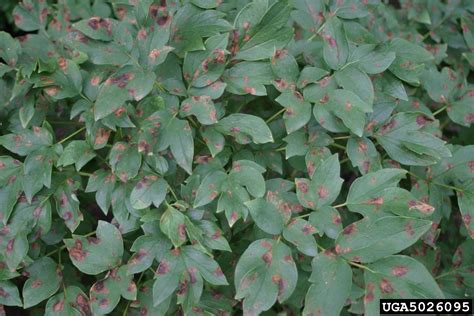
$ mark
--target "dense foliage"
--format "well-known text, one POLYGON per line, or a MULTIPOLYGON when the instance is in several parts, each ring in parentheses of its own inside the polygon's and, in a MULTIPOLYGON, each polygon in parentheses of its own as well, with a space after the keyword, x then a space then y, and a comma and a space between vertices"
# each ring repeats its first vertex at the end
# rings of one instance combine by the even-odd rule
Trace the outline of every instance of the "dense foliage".
POLYGON ((474 1, 275 0, 26 0, 1 2, 2 26, 0 45, 0 303, 5 311, 52 315, 178 315, 277 315, 342 315, 355 314, 378 315, 379 298, 461 298, 474 296, 474 103, 471 69, 474 65, 474 1))

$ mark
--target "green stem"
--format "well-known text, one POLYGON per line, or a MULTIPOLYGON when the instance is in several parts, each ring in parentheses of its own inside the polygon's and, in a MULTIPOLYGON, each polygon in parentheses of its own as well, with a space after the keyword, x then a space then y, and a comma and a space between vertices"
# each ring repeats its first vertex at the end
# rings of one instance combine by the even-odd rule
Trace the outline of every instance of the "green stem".
POLYGON ((347 202, 344 202, 344 203, 333 206, 333 208, 338 208, 343 207, 347 205, 347 202))
POLYGON ((447 104, 445 105, 433 113, 433 116, 435 116, 439 114, 445 110, 446 110, 448 106, 447 104))
POLYGON ((375 274, 376 272, 372 270, 366 266, 352 261, 347 261, 350 265, 363 269, 375 274))
POLYGON ((285 151, 286 149, 286 147, 281 147, 275 150, 276 152, 285 151))
POLYGON ((66 141, 70 139, 80 133, 87 128, 85 127, 83 127, 78 130, 74 132, 68 136, 57 143, 57 144, 61 144, 66 141))
POLYGON ((426 179, 423 178, 409 171, 407 171, 408 174, 418 179, 426 181, 427 183, 431 183, 435 185, 449 189, 451 189, 459 192, 463 192, 464 190, 460 188, 453 186, 426 179))
POLYGON ((347 148, 341 145, 336 143, 332 143, 332 144, 329 145, 340 149, 341 149, 345 151, 346 149, 347 148))
POLYGON ((174 191, 170 185, 168 185, 168 187, 176 202, 177 201, 178 201, 177 195, 176 195, 174 191))
POLYGON ((83 172, 77 172, 80 174, 78 175, 85 176, 89 177, 93 175, 94 174, 83 172))
POLYGON ((276 113, 269 118, 265 121, 267 124, 274 120, 275 119, 281 114, 286 111, 286 108, 283 108, 281 109, 276 113))
POLYGON ((334 137, 333 140, 341 140, 348 139, 352 136, 348 135, 346 136, 344 136, 334 137))

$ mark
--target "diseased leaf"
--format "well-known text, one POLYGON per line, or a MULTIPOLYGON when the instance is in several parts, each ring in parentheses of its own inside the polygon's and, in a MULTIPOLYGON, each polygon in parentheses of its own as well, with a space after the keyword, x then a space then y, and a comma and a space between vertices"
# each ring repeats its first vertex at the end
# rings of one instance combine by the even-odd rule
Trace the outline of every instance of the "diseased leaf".
POLYGON ((432 221, 404 217, 392 216, 385 216, 374 220, 367 218, 353 223, 345 227, 339 236, 336 241, 336 252, 343 257, 356 262, 373 262, 388 255, 395 254, 415 243, 431 227, 432 221))
POLYGON ((240 257, 235 270, 235 275, 236 299, 243 299, 243 309, 245 314, 258 314, 269 309, 276 301, 283 302, 292 294, 295 289, 298 275, 295 264, 292 257, 290 248, 280 241, 279 242, 269 239, 262 239, 253 242, 240 257))
POLYGON ((56 263, 52 259, 45 257, 36 261, 30 266, 27 269, 29 276, 23 287, 23 294, 24 308, 28 308, 36 305, 56 293, 60 286, 62 279, 62 275, 56 263))
POLYGON ((399 298, 411 299, 422 298, 431 298, 436 299, 445 298, 438 285, 424 265, 412 258, 405 256, 398 255, 388 257, 380 260, 369 265, 370 270, 364 271, 365 287, 365 292, 364 303, 367 315, 379 315, 380 311, 378 301, 383 298, 384 299, 388 298, 392 299, 399 298))
POLYGON ((232 114, 220 120, 216 125, 216 130, 224 134, 229 135, 234 137, 238 143, 245 144, 249 143, 251 141, 257 144, 273 142, 273 137, 271 131, 263 120, 256 116, 245 114, 232 114))
POLYGON ((336 199, 339 194, 343 181, 340 177, 340 167, 338 157, 337 155, 333 155, 322 162, 316 169, 311 180, 300 178, 295 178, 296 189, 299 202, 305 207, 316 210, 323 206, 329 205, 336 199))
POLYGON ((96 232, 96 237, 88 237, 73 235, 73 239, 64 239, 67 248, 72 262, 81 272, 92 275, 96 275, 105 271, 112 269, 120 264, 124 250, 122 236, 119 230, 113 225, 103 221, 99 221, 96 232))
POLYGON ((327 251, 317 255, 312 262, 312 273, 309 280, 312 284, 306 295, 303 315, 310 315, 316 313, 320 313, 326 315, 339 315, 350 293, 352 282, 352 271, 348 263, 331 252, 327 251))

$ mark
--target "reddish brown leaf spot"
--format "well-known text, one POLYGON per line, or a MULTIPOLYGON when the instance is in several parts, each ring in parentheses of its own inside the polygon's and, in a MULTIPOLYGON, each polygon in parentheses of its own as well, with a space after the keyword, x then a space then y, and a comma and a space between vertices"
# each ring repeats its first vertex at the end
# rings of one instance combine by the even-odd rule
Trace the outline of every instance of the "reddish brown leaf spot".
POLYGON ((7 243, 6 250, 7 253, 9 253, 13 252, 14 246, 15 238, 10 239, 7 243))
POLYGON ((351 224, 347 226, 346 226, 343 231, 344 236, 345 235, 349 235, 352 234, 356 232, 356 228, 355 224, 351 224))
POLYGON ((272 248, 272 244, 266 240, 264 240, 261 242, 261 246, 267 249, 271 249, 272 248))
POLYGON ((412 200, 408 202, 409 209, 412 210, 414 209, 419 211, 425 214, 429 214, 433 212, 434 211, 434 207, 428 204, 424 203, 420 201, 414 200, 412 200))
POLYGON ((168 273, 170 270, 170 266, 169 262, 163 259, 160 263, 160 264, 156 272, 156 274, 160 275, 164 275, 168 273))
POLYGON ((76 240, 74 245, 75 246, 71 248, 69 252, 70 256, 76 261, 83 261, 87 254, 83 249, 82 243, 80 240, 76 240))
POLYGON ((272 253, 270 251, 266 252, 266 253, 262 255, 262 259, 266 264, 270 266, 272 262, 272 253))
POLYGON ((31 287, 32 288, 39 288, 42 284, 42 280, 40 279, 36 279, 32 282, 31 287))
POLYGON ((391 283, 388 279, 384 278, 383 278, 380 283, 380 288, 382 293, 385 294, 389 294, 393 293, 394 290, 391 283))
POLYGON ((378 198, 373 198, 368 200, 368 201, 365 202, 365 204, 379 206, 383 205, 384 201, 384 198, 382 197, 376 197, 378 198))
POLYGON ((105 286, 105 282, 102 280, 97 282, 96 282, 93 286, 91 290, 97 293, 103 294, 107 294, 109 293, 109 289, 105 286))
POLYGON ((366 294, 364 298, 364 302, 367 303, 368 303, 374 300, 374 294, 375 284, 373 283, 368 283, 366 287, 366 294))
POLYGON ((464 117, 464 122, 468 123, 469 124, 473 123, 474 121, 474 112, 473 112, 466 114, 464 117))
POLYGON ((179 226, 178 224, 178 235, 180 240, 185 240, 186 238, 186 226, 184 224, 180 224, 179 226))
POLYGON ((328 197, 329 193, 328 189, 324 186, 319 186, 317 191, 318 195, 321 199, 324 199, 328 197))
POLYGON ((224 275, 223 272, 219 266, 214 270, 213 274, 218 277, 222 277, 224 275))
POLYGON ((64 310, 64 306, 65 302, 64 300, 60 300, 54 304, 53 307, 53 311, 57 313, 62 311, 64 310))
POLYGON ((415 233, 411 222, 408 222, 405 226, 405 231, 409 236, 413 236, 414 234, 415 233))
POLYGON ((362 152, 366 152, 368 148, 367 144, 365 142, 361 141, 359 141, 358 144, 358 151, 362 153, 362 152))
POLYGON ((405 266, 396 266, 392 268, 392 274, 397 277, 399 277, 403 276, 408 272, 408 268, 405 266))
POLYGON ((189 280, 191 284, 193 284, 197 282, 196 274, 197 270, 196 268, 192 267, 191 266, 188 270, 189 280))
POLYGON ((306 183, 302 181, 297 181, 296 185, 297 185, 298 190, 304 194, 306 194, 308 191, 308 187, 307 183, 306 183))
POLYGON ((109 305, 109 299, 105 298, 104 298, 100 300, 99 305, 102 308, 107 308, 109 305))
POLYGON ((315 233, 316 231, 315 227, 313 227, 313 226, 309 224, 305 224, 302 229, 303 234, 306 235, 311 235, 315 233))

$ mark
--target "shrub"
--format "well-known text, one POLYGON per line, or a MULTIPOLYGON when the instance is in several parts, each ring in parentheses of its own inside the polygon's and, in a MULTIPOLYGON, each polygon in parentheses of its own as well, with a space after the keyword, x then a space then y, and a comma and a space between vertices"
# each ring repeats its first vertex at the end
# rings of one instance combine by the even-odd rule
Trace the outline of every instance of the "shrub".
MULTIPOLYGON (((175 315, 285 314, 298 315, 378 314, 379 298, 461 298, 474 295, 474 220, 474 149, 473 143, 474 95, 470 72, 474 62, 472 1, 407 1, 300 0, 286 1, 152 0, 68 1, 25 0, 14 7, 10 33, 0 31, 0 94, 2 133, 0 140, 0 303, 8 311, 52 315, 108 314, 175 315)), ((14 2, 7 1, 1 8, 9 11, 14 2)))

